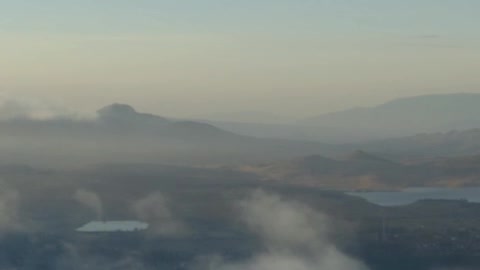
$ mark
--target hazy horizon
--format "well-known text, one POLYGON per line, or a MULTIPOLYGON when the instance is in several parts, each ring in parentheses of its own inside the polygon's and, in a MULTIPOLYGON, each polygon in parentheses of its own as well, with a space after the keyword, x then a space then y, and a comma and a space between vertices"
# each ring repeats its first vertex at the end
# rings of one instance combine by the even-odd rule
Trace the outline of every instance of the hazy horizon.
POLYGON ((0 63, 0 90, 20 98, 44 100, 78 111, 89 112, 112 102, 128 103, 142 111, 175 117, 188 117, 228 112, 258 111, 299 118, 360 106, 371 106, 399 97, 435 93, 480 92, 480 79, 476 73, 480 66, 480 38, 474 26, 479 22, 475 12, 480 6, 477 1, 415 1, 389 2, 374 0, 350 1, 214 1, 119 1, 49 1, 4 2, 0 4, 0 57, 5 60, 0 63))

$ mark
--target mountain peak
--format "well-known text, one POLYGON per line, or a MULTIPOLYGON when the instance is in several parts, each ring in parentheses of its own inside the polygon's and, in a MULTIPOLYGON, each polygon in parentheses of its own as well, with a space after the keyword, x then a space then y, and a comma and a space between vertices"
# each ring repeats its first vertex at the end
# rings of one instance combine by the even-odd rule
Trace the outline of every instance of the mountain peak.
POLYGON ((132 106, 125 104, 115 103, 110 105, 109 105, 102 108, 97 111, 98 115, 102 117, 105 116, 118 116, 133 115, 137 114, 137 112, 132 106))
POLYGON ((146 124, 153 125, 169 123, 170 121, 163 117, 157 116, 152 114, 144 113, 137 112, 132 106, 125 104, 115 103, 102 108, 97 111, 98 116, 101 121, 115 123, 125 123, 146 124))

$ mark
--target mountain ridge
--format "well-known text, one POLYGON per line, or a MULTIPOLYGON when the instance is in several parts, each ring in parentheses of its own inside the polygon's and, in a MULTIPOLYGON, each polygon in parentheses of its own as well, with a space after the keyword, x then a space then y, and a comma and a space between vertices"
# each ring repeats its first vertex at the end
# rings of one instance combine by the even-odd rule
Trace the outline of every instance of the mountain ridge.
POLYGON ((461 93, 457 94, 447 94, 425 95, 409 97, 392 100, 377 106, 357 108, 325 114, 303 120, 300 124, 313 126, 326 127, 344 133, 356 135, 363 140, 374 140, 395 137, 407 136, 422 133, 444 132, 452 130, 462 130, 476 128, 480 127, 480 94, 472 93, 461 93))
POLYGON ((130 105, 115 103, 99 109, 97 119, 50 119, 46 120, 30 119, 16 119, 0 121, 0 149, 16 162, 48 166, 52 164, 64 164, 77 166, 106 162, 164 162, 168 164, 185 164, 192 165, 246 163, 308 154, 329 152, 335 147, 327 144, 279 139, 259 138, 241 135, 226 131, 207 123, 192 121, 179 121, 151 114, 138 112, 130 105))

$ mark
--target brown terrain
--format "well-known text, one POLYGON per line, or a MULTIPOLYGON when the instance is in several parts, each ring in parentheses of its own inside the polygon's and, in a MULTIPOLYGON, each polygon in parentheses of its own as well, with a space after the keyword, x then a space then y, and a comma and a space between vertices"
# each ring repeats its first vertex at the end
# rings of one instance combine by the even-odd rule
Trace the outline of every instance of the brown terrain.
POLYGON ((454 187, 475 186, 480 184, 480 156, 473 156, 453 158, 440 158, 415 162, 396 162, 362 151, 356 151, 345 158, 339 159, 332 159, 317 155, 266 164, 241 167, 242 171, 254 173, 264 181, 273 181, 285 184, 308 186, 339 190, 393 190, 414 187, 428 186, 433 187, 454 187))

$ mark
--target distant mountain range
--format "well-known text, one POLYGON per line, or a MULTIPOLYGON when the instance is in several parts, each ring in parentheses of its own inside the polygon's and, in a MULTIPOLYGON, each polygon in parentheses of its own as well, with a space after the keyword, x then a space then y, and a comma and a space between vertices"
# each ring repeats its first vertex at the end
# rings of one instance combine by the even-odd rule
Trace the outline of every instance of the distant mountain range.
POLYGON ((461 131, 448 131, 456 128, 460 130, 480 125, 480 94, 457 94, 415 97, 393 101, 373 108, 358 109, 326 115, 300 123, 288 125, 274 125, 262 130, 265 124, 246 124, 238 127, 233 123, 218 126, 205 121, 181 121, 136 111, 133 107, 125 104, 113 104, 98 110, 96 118, 84 120, 63 118, 43 120, 24 118, 18 118, 0 121, 0 163, 42 165, 68 163, 75 166, 105 162, 139 162, 194 165, 215 164, 247 164, 312 155, 337 156, 356 149, 363 149, 397 161, 430 159, 434 157, 448 157, 480 154, 480 128, 461 131), (426 133, 438 129, 446 132, 426 133), (322 143, 323 138, 330 138, 326 143, 322 143), (229 124, 231 128, 225 129, 229 124))
POLYGON ((391 138, 409 136, 422 133, 431 133, 480 128, 480 94, 466 94, 425 95, 398 99, 373 107, 357 108, 325 114, 297 121, 285 119, 279 120, 269 120, 259 114, 258 121, 254 121, 255 117, 249 116, 247 121, 240 121, 241 117, 233 117, 228 114, 220 115, 204 121, 224 129, 239 134, 258 137, 316 141, 328 143, 346 143, 361 142, 391 138))
MULTIPOLYGON (((0 164, 26 164, 43 167, 81 167, 97 164, 136 164, 140 163, 155 164, 220 167, 224 166, 243 173, 248 173, 269 183, 319 187, 329 189, 351 190, 355 189, 374 190, 397 189, 414 186, 459 186, 480 185, 480 129, 427 134, 372 141, 367 143, 334 145, 313 142, 245 136, 226 131, 213 125, 197 121, 180 121, 136 111, 133 107, 123 104, 113 104, 98 110, 97 118, 88 120, 66 119, 37 120, 33 119, 16 119, 0 122, 0 164), (352 149, 365 149, 365 151, 352 151, 352 149)), ((10 174, 29 174, 36 173, 32 167, 25 166, 5 165, 0 170, 10 174)))
POLYGON ((418 96, 399 99, 374 107, 368 108, 359 108, 326 114, 301 121, 303 125, 324 127, 332 132, 335 130, 348 134, 353 135, 362 140, 366 140, 413 135, 421 133, 443 132, 476 128, 480 128, 480 94, 447 94, 443 95, 432 95, 418 96))
POLYGON ((113 104, 98 110, 98 118, 88 120, 62 119, 37 120, 33 119, 14 119, 0 122, 0 162, 47 165, 68 163, 75 166, 105 162, 140 162, 176 164, 221 164, 244 163, 318 153, 329 154, 335 147, 327 144, 275 139, 265 139, 239 135, 216 127, 210 124, 196 121, 179 121, 137 111, 129 105, 121 104, 113 104))

